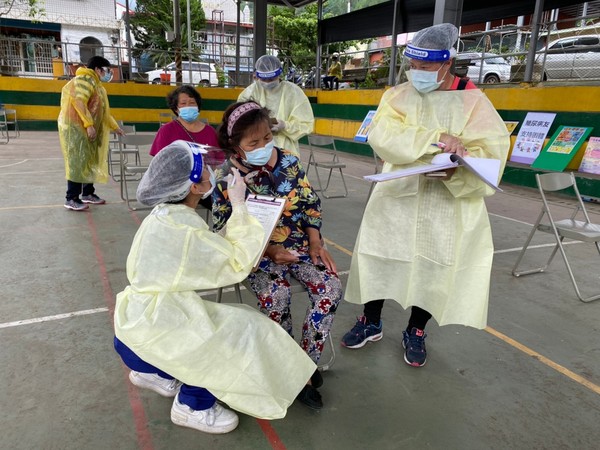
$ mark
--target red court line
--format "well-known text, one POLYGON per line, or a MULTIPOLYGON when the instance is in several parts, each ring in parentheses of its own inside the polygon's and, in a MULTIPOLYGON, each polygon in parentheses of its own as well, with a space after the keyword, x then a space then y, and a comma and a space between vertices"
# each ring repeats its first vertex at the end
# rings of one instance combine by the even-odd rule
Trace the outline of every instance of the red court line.
MULTIPOLYGON (((153 445, 151 435, 147 426, 147 421, 142 403, 137 390, 129 381, 128 376, 129 370, 122 364, 128 390, 128 394, 129 400, 133 414, 134 421, 139 448, 145 450, 153 450, 153 445)), ((102 281, 104 297, 108 308, 112 325, 115 304, 113 291, 110 284, 102 252, 99 243, 96 226, 91 212, 87 212, 88 225, 89 227, 102 281)))
POLYGON ((269 443, 274 450, 286 450, 285 446, 271 425, 271 421, 260 419, 255 419, 263 432, 269 443))

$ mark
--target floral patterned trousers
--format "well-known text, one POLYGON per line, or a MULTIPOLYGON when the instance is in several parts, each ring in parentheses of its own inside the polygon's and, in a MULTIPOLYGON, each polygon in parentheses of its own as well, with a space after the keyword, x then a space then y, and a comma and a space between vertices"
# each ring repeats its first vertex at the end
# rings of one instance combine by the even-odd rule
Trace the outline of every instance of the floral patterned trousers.
POLYGON ((258 298, 258 306, 260 311, 279 324, 292 336, 291 289, 287 276, 288 273, 299 281, 307 291, 310 302, 302 328, 302 337, 300 345, 314 362, 318 363, 331 328, 335 312, 342 297, 342 287, 338 275, 330 271, 322 264, 314 265, 308 256, 302 256, 299 262, 288 265, 275 264, 269 258, 263 258, 257 271, 250 274, 248 278, 251 288, 258 298))

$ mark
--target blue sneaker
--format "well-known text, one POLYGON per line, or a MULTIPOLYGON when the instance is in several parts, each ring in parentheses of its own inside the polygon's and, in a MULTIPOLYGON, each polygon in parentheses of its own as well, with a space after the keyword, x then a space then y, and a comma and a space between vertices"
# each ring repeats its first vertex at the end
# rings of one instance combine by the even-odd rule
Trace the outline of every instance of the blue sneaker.
POLYGON ((403 331, 403 339, 402 343, 404 348, 405 348, 404 359, 407 364, 416 367, 422 367, 426 362, 427 353, 425 343, 424 341, 427 335, 421 330, 413 327, 410 333, 403 331))
POLYGON ((366 317, 364 316, 360 316, 353 328, 343 336, 341 343, 344 347, 355 349, 363 347, 366 343, 370 341, 374 342, 379 340, 383 337, 382 328, 382 321, 380 321, 378 325, 371 324, 367 324, 366 317))

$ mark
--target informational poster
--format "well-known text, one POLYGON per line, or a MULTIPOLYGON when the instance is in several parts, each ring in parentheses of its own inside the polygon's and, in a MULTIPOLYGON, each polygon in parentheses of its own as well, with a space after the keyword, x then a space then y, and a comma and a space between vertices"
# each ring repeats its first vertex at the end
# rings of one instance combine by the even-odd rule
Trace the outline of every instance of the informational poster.
POLYGON ((514 132, 517 127, 519 123, 518 121, 504 121, 505 124, 507 128, 507 131, 511 134, 514 132))
POLYGON ((555 113, 545 113, 529 112, 519 131, 511 154, 510 161, 526 164, 531 164, 538 156, 543 148, 544 142, 553 121, 556 115, 555 113))
POLYGON ((595 174, 600 174, 600 137, 590 137, 583 157, 578 171, 595 174))
POLYGON ((362 123, 354 138, 355 141, 360 142, 367 142, 368 138, 368 134, 370 130, 373 118, 376 112, 375 110, 368 111, 368 113, 362 123))
POLYGON ((535 161, 531 165, 532 168, 557 171, 563 171, 573 158, 581 146, 592 131, 592 127, 561 126, 555 133, 535 161))

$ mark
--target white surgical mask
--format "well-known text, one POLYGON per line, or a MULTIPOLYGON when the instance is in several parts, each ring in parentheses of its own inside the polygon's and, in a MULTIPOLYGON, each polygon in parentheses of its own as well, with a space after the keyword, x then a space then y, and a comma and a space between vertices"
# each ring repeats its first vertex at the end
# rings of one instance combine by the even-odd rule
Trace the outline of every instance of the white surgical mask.
POLYGON ((210 175, 209 182, 210 180, 211 187, 208 191, 203 194, 201 198, 204 199, 208 198, 212 193, 214 190, 216 186, 216 178, 213 170, 209 167, 207 167, 208 172, 209 170, 210 175))
POLYGON ((244 151, 246 157, 245 161, 252 165, 257 166, 263 166, 268 163, 272 155, 274 147, 274 141, 272 140, 266 144, 265 147, 260 148, 250 151, 244 151))
POLYGON ((439 88, 443 82, 445 74, 441 81, 437 81, 439 72, 443 66, 436 71, 428 71, 412 69, 406 73, 415 89, 421 93, 426 93, 431 92, 439 88))
POLYGON ((276 88, 279 84, 279 80, 276 80, 268 82, 260 81, 261 85, 264 89, 270 90, 276 88))

